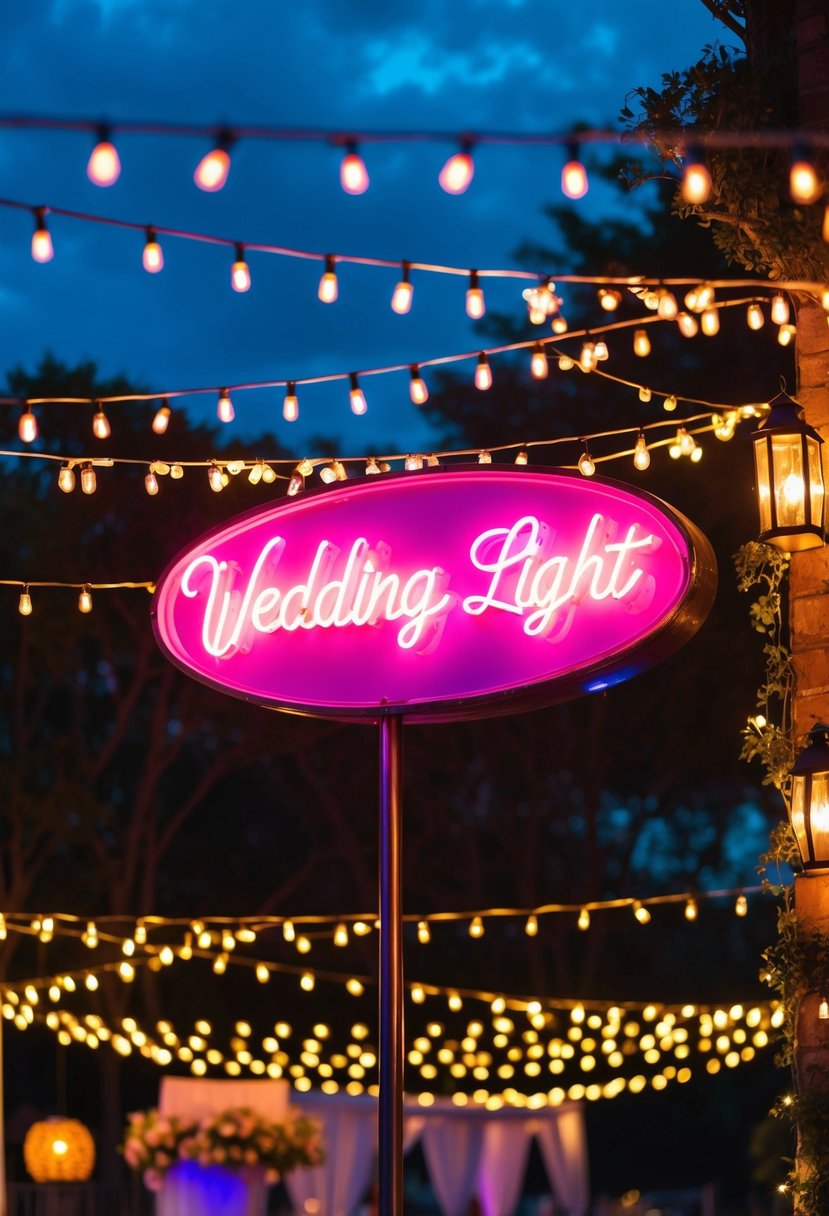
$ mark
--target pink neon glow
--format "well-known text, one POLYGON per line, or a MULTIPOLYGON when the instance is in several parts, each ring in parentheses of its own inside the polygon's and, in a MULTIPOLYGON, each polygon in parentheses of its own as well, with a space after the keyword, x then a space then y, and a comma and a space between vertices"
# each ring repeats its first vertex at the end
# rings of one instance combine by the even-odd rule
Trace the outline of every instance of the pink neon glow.
POLYGON ((431 718, 453 716, 440 705, 470 698, 482 700, 583 673, 581 692, 632 674, 646 664, 635 661, 635 650, 674 616, 692 589, 694 556, 680 527, 662 505, 616 484, 550 472, 494 468, 428 472, 352 484, 255 510, 210 533, 177 558, 160 581, 154 604, 155 628, 163 650, 190 673, 246 699, 325 716, 359 716, 386 705, 433 707, 431 718))

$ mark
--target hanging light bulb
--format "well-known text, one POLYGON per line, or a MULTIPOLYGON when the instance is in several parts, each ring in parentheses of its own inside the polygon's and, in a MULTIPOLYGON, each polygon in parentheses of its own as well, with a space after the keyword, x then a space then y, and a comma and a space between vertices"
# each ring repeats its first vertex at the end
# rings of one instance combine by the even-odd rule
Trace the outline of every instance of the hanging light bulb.
POLYGON ((153 496, 157 495, 159 490, 159 485, 156 473, 152 465, 145 477, 144 482, 146 491, 148 495, 153 496))
POLYGON ((667 412, 673 412, 676 410, 678 403, 677 397, 673 394, 669 394, 663 401, 663 409, 667 412))
POLYGON ((640 357, 647 357, 651 352, 651 343, 646 329, 638 329, 634 331, 633 340, 633 350, 634 354, 640 357))
POLYGON ((480 916, 474 916, 470 922, 468 929, 469 936, 473 938, 479 938, 483 936, 485 932, 484 922, 480 916))
POLYGON ((783 294, 777 293, 772 297, 770 311, 771 322, 779 326, 788 323, 790 319, 790 307, 787 299, 783 294))
POLYGON ((537 936, 539 927, 538 922, 538 917, 534 914, 530 914, 527 919, 524 926, 524 931, 526 935, 532 937, 537 936))
POLYGON ((719 331, 720 325, 719 308, 707 308, 702 314, 700 320, 700 325, 702 332, 705 336, 715 336, 719 331))
POLYGON ((223 388, 220 391, 217 406, 217 416, 220 421, 224 423, 229 423, 233 421, 235 417, 235 410, 227 389, 223 388))
POLYGON ((639 400, 644 403, 649 403, 652 398, 652 390, 646 386, 640 386, 638 394, 639 400))
POLYGON ((90 585, 84 585, 79 594, 78 605, 78 610, 83 614, 87 614, 92 611, 93 605, 91 590, 90 585))
POLYGON ((19 615, 26 616, 32 615, 33 607, 28 585, 25 585, 19 597, 18 606, 19 615))
POLYGON ((354 372, 349 375, 350 388, 349 393, 349 400, 352 413, 358 416, 364 415, 367 411, 367 403, 363 392, 359 385, 358 378, 354 372))
POLYGON ((442 189, 449 194, 456 195, 464 193, 472 182, 474 175, 474 164, 471 153, 472 146, 470 141, 462 140, 460 151, 450 156, 442 168, 439 175, 439 183, 442 189))
POLYGON ((404 465, 405 471, 414 471, 422 469, 424 464, 424 457, 420 454, 410 454, 405 458, 404 465))
POLYGON ((792 324, 784 324, 779 327, 777 338, 778 342, 781 346, 788 346, 792 341, 796 335, 796 326, 792 324))
POLYGON ((520 449, 516 455, 514 463, 517 465, 528 465, 528 452, 524 449, 520 449))
POLYGON ((318 298, 325 303, 332 303, 336 301, 338 297, 338 283, 335 268, 335 260, 333 255, 327 255, 325 258, 325 268, 318 287, 318 298))
POLYGON ((98 408, 93 417, 92 426, 93 435, 97 438, 102 440, 108 438, 111 434, 111 428, 108 420, 99 402, 98 408))
POLYGON ((551 322, 551 328, 554 333, 558 335, 566 333, 568 328, 568 323, 566 319, 563 315, 556 315, 551 322))
POLYGON ((409 388, 411 401, 416 405, 423 405, 428 399, 428 389, 421 375, 419 366, 415 364, 410 369, 410 383, 409 388))
POLYGON ((708 167, 704 150, 700 145, 690 144, 687 150, 680 189, 683 200, 687 203, 693 205, 700 205, 705 203, 710 196, 712 185, 711 175, 708 167))
POLYGON ((533 348, 531 359, 531 374, 534 379, 545 379, 548 375, 548 364, 546 351, 541 343, 536 343, 533 348))
POLYGON ((488 465, 492 463, 492 456, 490 452, 486 450, 483 450, 479 452, 478 461, 479 465, 488 465))
POLYGON ((295 387, 295 382, 288 380, 286 388, 286 394, 283 401, 283 410, 282 408, 283 419, 288 422, 293 422, 297 421, 299 414, 298 400, 295 387))
POLYGON ((238 293, 243 293, 249 291, 251 284, 251 277, 249 267, 245 259, 243 245, 235 244, 235 259, 231 268, 231 284, 234 291, 238 293))
POLYGON ((686 902, 684 911, 685 919, 689 921, 695 921, 698 917, 698 906, 696 900, 690 896, 686 902))
POLYGON ((223 188, 227 180, 230 167, 230 150, 233 140, 228 132, 220 132, 216 144, 200 161, 194 173, 195 184, 202 190, 206 192, 215 192, 223 188))
POLYGON ((36 438, 38 433, 37 420, 28 403, 26 403, 23 408, 18 423, 18 434, 21 441, 25 443, 32 443, 36 438))
POLYGON ((582 198, 588 192, 588 179, 585 167, 579 158, 579 150, 577 142, 572 142, 567 145, 567 160, 562 168, 561 179, 561 188, 564 195, 569 198, 575 200, 582 198))
POLYGON ((683 337, 690 338, 694 337, 698 332, 699 328, 699 324, 696 319, 690 312, 683 312, 678 313, 676 320, 679 330, 683 337))
POLYGON ((765 320, 763 311, 761 307, 758 303, 751 303, 747 309, 746 319, 749 328, 755 331, 762 328, 765 320))
POLYGON ((410 311, 413 299, 413 287, 410 281, 410 264, 405 260, 401 266, 401 278, 394 290, 391 302, 391 308, 399 315, 405 315, 410 311))
POLYGON ((142 255, 142 263, 145 270, 149 273, 159 273, 163 268, 164 264, 163 251, 157 240, 156 234, 152 227, 147 227, 145 243, 142 255))
POLYGON ((590 477, 594 475, 596 470, 595 464, 589 453, 586 443, 584 450, 578 462, 578 468, 582 475, 586 477, 590 477))
POLYGON ((295 471, 290 478, 286 493, 291 497, 295 496, 304 489, 304 478, 295 471))
POLYGON ((658 293, 657 314, 660 318, 667 320, 674 320, 678 314, 678 305, 675 295, 666 289, 661 289, 658 293))
POLYGON ((35 221, 35 229, 32 237, 31 248, 32 258, 37 262, 43 264, 51 261, 54 256, 54 250, 51 236, 46 224, 44 208, 39 208, 34 211, 35 221))
POLYGON ((431 935, 429 923, 425 920, 420 920, 417 925, 417 936, 420 944, 428 944, 431 939, 431 935))
POLYGON ((605 361, 609 358, 609 350, 606 342, 602 337, 595 343, 594 352, 594 357, 596 362, 605 361))
POLYGON ((73 467, 69 464, 65 464, 61 466, 58 477, 58 485, 60 490, 65 493, 71 493, 75 487, 75 475, 73 467))
POLYGON ((474 379, 475 387, 483 391, 488 390, 492 384, 492 376, 491 369, 484 352, 481 352, 478 356, 474 379))
POLYGON ((801 143, 793 147, 790 166, 789 183, 792 201, 798 204, 808 205, 816 201, 821 192, 821 184, 814 166, 811 150, 801 143))
POLYGON ((110 131, 106 128, 101 128, 98 133, 98 140, 90 155, 87 165, 87 176, 92 183, 100 187, 108 187, 116 183, 121 173, 121 165, 118 153, 110 139, 110 131))
POLYGON ((351 195, 361 195, 368 189, 370 182, 369 176, 364 161, 358 152, 356 143, 349 140, 346 144, 346 151, 340 165, 340 183, 343 191, 351 195))
POLYGON ((479 284, 478 270, 471 270, 469 276, 469 284, 466 293, 466 311, 468 316, 473 319, 480 319, 485 313, 485 301, 483 291, 479 284))
POLYGON ((586 341, 582 345, 578 362, 581 369, 585 373, 591 371, 595 368, 596 364, 595 344, 591 341, 586 341))
POLYGON ((636 920, 641 924, 646 924, 650 922, 651 916, 649 909, 639 900, 635 900, 633 904, 633 910, 636 920))
POLYGON ((564 371, 570 371, 575 365, 575 361, 569 356, 563 354, 559 356, 558 363, 559 370, 564 371))
POLYGON ((95 492, 97 485, 97 480, 95 470, 91 463, 87 463, 82 466, 80 479, 81 485, 81 489, 84 494, 90 495, 95 492))
POLYGON ((600 288, 598 292, 598 299, 603 310, 610 312, 614 311, 618 308, 622 298, 621 294, 618 290, 607 288, 600 288))
POLYGON ((590 912, 586 907, 582 907, 579 913, 577 924, 578 929, 582 931, 587 931, 590 926, 590 912))
POLYGON ((171 410, 167 398, 162 398, 162 401, 152 421, 152 429, 154 433, 160 435, 166 433, 171 415, 171 410))
POLYGON ((651 459, 647 446, 644 432, 640 431, 635 446, 633 460, 634 465, 638 470, 643 471, 649 467, 651 459))
POLYGON ((211 464, 208 470, 208 479, 211 490, 215 493, 221 492, 224 488, 224 481, 221 468, 215 464, 211 464))
POLYGON ((739 917, 746 917, 748 910, 748 904, 747 897, 743 894, 739 894, 735 903, 735 914, 739 917))

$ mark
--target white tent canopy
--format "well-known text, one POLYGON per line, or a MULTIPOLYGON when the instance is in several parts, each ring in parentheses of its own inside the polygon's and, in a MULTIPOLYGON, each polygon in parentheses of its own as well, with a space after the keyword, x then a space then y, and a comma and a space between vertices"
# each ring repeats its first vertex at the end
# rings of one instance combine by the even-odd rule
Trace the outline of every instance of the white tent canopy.
MULTIPOLYGON (((512 1216, 519 1199, 531 1141, 537 1139, 557 1210, 568 1216, 586 1216, 589 1203, 586 1143, 582 1107, 572 1103, 536 1111, 512 1108, 491 1111, 475 1106, 458 1107, 448 1099, 438 1098, 428 1107, 407 1099, 404 1109, 404 1152, 420 1142, 442 1216, 466 1216, 473 1195, 479 1200, 482 1216, 512 1216)), ((377 1151, 377 1101, 371 1097, 291 1091, 285 1081, 234 1081, 182 1078, 164 1078, 158 1103, 163 1112, 196 1119, 238 1105, 249 1106, 271 1119, 279 1119, 291 1103, 321 1121, 327 1156, 324 1165, 294 1171, 285 1181, 297 1216, 353 1216, 371 1180, 377 1151)))

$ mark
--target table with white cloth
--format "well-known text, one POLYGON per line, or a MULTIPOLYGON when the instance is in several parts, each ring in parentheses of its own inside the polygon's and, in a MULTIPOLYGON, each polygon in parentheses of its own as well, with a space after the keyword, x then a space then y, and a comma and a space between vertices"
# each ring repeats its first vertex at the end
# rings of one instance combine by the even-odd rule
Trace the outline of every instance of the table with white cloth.
MULTIPOLYGON (((236 1171, 219 1166, 203 1166, 193 1160, 178 1163, 167 1171, 162 1188, 156 1195, 156 1216, 266 1216, 267 1188, 263 1169, 252 1168, 236 1171)), ((274 1123, 283 1120, 288 1110, 290 1089, 287 1082, 272 1080, 222 1080, 164 1077, 160 1087, 159 1112, 163 1115, 193 1122, 234 1108, 245 1107, 274 1123)))

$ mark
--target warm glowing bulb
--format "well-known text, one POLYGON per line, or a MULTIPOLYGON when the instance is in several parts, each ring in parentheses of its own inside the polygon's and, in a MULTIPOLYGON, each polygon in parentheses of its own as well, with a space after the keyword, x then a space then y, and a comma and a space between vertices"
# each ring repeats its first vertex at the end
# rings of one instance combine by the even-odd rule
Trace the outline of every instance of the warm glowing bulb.
POLYGON ((42 264, 51 261, 54 256, 54 250, 51 236, 47 227, 43 213, 39 212, 36 217, 36 224, 31 243, 31 255, 35 261, 42 264))
POLYGON ((74 490, 75 484, 75 474, 71 465, 66 464, 61 466, 58 477, 58 485, 61 491, 65 493, 70 493, 74 490))
POLYGON ((18 425, 18 434, 21 441, 25 443, 30 443, 37 437, 38 431, 36 418, 30 407, 27 405, 21 414, 18 425))
POLYGON ((698 906, 694 898, 690 898, 686 901, 684 914, 687 921, 693 921, 697 919, 698 915, 698 906))
POLYGON ((829 1019, 829 1001, 824 996, 820 1001, 818 1009, 818 1018, 821 1020, 825 1020, 829 1019))
POLYGON ((561 190, 566 197, 575 200, 582 198, 588 192, 588 179, 585 167, 574 154, 563 166, 561 176, 561 190))
POLYGON ((286 394, 283 401, 283 419, 288 422, 293 422, 297 421, 299 414, 298 399, 295 390, 295 382, 288 382, 286 394))
POLYGON ((548 375, 548 364, 546 352, 543 346, 539 342, 534 346, 531 358, 531 373, 534 379, 545 379, 548 375))
POLYGON ((640 402, 646 403, 650 402, 652 398, 652 390, 646 386, 640 386, 638 394, 640 402))
POLYGON ((199 163, 194 173, 195 184, 202 190, 208 192, 215 192, 223 188, 227 180, 230 167, 230 155, 225 142, 221 142, 205 155, 199 163))
POLYGON ((90 495, 94 493, 96 489, 97 481, 95 470, 91 464, 87 463, 81 468, 81 489, 84 494, 90 495))
POLYGON ((152 229, 147 229, 145 244, 142 255, 142 261, 144 269, 149 273, 157 273, 163 269, 164 263, 163 252, 154 232, 152 229))
POLYGON ((596 365, 596 347, 594 342, 590 341, 586 341, 581 348, 578 362, 582 371, 587 372, 592 371, 596 365))
POLYGON ((483 921, 480 916, 475 916, 471 921, 468 928, 469 936, 475 938, 479 938, 484 935, 485 929, 483 921))
POLYGON ((78 609, 82 614, 87 614, 92 611, 93 605, 91 590, 88 586, 84 586, 79 594, 78 605, 78 609))
POLYGON ((783 325, 789 322, 790 318, 790 307, 788 301, 784 295, 778 293, 772 297, 771 304, 770 314, 772 322, 777 325, 783 325))
POLYGON ((439 184, 445 192, 454 195, 462 194, 467 190, 474 176, 474 164, 471 154, 466 148, 448 158, 439 174, 439 184))
POLYGON ((94 415, 92 425, 93 435, 97 438, 102 440, 108 438, 111 433, 110 423, 102 409, 98 409, 94 415))
POLYGON ((599 303, 604 310, 610 312, 616 310, 621 302, 621 293, 614 289, 600 288, 598 294, 599 303))
POLYGON ((678 399, 674 394, 670 394, 663 400, 663 409, 667 412, 674 412, 678 405, 678 399))
POLYGON ((157 411, 152 422, 152 428, 153 432, 160 435, 166 433, 171 415, 171 409, 165 398, 157 411))
POLYGON ((487 361, 485 354, 481 353, 478 357, 474 379, 475 387, 484 391, 489 389, 492 384, 492 374, 490 366, 487 361))
POLYGON ((350 146, 340 164, 340 182, 343 190, 350 195, 360 195, 368 189, 370 182, 369 176, 364 161, 353 146, 350 146))
POLYGON ((651 914, 647 907, 643 905, 640 901, 634 901, 633 909, 635 917, 640 924, 646 924, 650 922, 651 918, 651 914))
POLYGON ((590 911, 584 906, 579 913, 577 924, 579 930, 584 931, 588 930, 590 925, 590 911))
POLYGON ((424 381, 421 376, 419 367, 413 364, 410 374, 410 397, 412 402, 416 405, 423 405, 428 399, 428 389, 424 381))
POLYGON ((700 205, 706 202, 710 196, 712 185, 711 175, 706 163, 704 152, 699 148, 689 148, 683 172, 681 187, 681 194, 684 201, 689 204, 700 205))
POLYGON ((561 371, 570 371, 575 365, 575 361, 569 356, 563 354, 559 356, 558 362, 558 366, 561 371))
POLYGON ((244 252, 242 246, 236 246, 236 252, 235 259, 231 268, 231 283, 233 290, 240 294, 246 292, 250 289, 251 283, 251 277, 249 268, 244 256, 244 252))
POLYGON ((700 324, 702 332, 706 336, 714 336, 719 332, 720 324, 719 309, 715 308, 708 308, 701 314, 700 324))
POLYGON ((527 465, 529 457, 528 452, 524 449, 520 449, 516 454, 514 463, 517 465, 527 465))
POLYGON ((526 935, 532 937, 538 935, 538 920, 536 914, 530 914, 525 922, 524 931, 526 935))
POLYGON ((698 332, 699 328, 699 324, 696 319, 690 312, 682 312, 678 313, 676 320, 681 335, 687 338, 694 337, 698 332))
POLYGON ((810 204, 816 201, 821 192, 821 185, 814 166, 811 162, 806 151, 802 149, 794 149, 790 171, 789 181, 791 198, 797 204, 810 204))
POLYGON ((33 608, 31 597, 27 585, 21 593, 19 598, 18 607, 19 614, 23 616, 27 616, 32 614, 33 608))
POLYGON ((210 466, 208 473, 208 479, 211 490, 215 493, 221 492, 224 487, 224 482, 221 468, 215 464, 210 466))
POLYGON ((159 490, 159 483, 155 471, 151 468, 146 475, 144 481, 146 491, 148 495, 153 496, 157 495, 159 490))
POLYGON ((780 325, 777 337, 778 343, 782 346, 788 346, 792 341, 796 334, 796 326, 790 323, 780 325))
POLYGON ((356 375, 350 374, 350 381, 349 400, 352 413, 358 416, 364 415, 367 411, 367 403, 363 392, 359 385, 356 375))
POLYGON ((417 937, 420 944, 427 944, 431 939, 431 934, 429 925, 427 921, 423 920, 418 922, 417 929, 417 937))
POLYGON ((325 303, 332 303, 336 301, 338 297, 338 284, 336 275, 334 258, 328 255, 325 259, 325 268, 318 287, 318 298, 325 303))
POLYGON ((746 917, 748 910, 748 902, 745 895, 741 894, 737 898, 735 905, 735 912, 738 917, 746 917))
POLYGON ((649 467, 651 458, 647 446, 644 434, 640 433, 636 442, 633 459, 634 465, 638 470, 643 471, 649 467))
POLYGON ((391 309, 400 315, 405 315, 410 311, 413 300, 413 288, 409 278, 408 266, 404 263, 401 279, 396 286, 391 301, 391 309))
POLYGON ((469 284, 466 294, 466 311, 468 316, 473 319, 479 319, 485 314, 486 308, 483 290, 479 285, 478 275, 477 271, 470 271, 469 284))
POLYGON ((634 332, 633 343, 633 348, 634 354, 640 357, 645 357, 649 355, 651 351, 651 343, 646 329, 638 329, 634 332))
POLYGON ((224 423, 229 423, 233 421, 235 417, 235 410, 229 394, 226 389, 221 389, 217 405, 217 416, 220 421, 224 423))
POLYGON ((578 464, 579 470, 584 477, 592 477, 595 473, 595 464, 586 448, 580 458, 578 464))
POLYGON ((606 341, 600 338, 595 344, 594 349, 594 357, 596 362, 608 360, 609 356, 609 352, 606 341))
POLYGON ((660 318, 668 320, 676 319, 679 310, 676 298, 670 291, 665 290, 661 290, 658 295, 657 313, 660 318))
POLYGON ((121 173, 121 165, 117 150, 109 140, 103 137, 93 149, 87 164, 87 174, 90 181, 100 187, 108 187, 116 183, 121 173))
POLYGON ((761 306, 756 303, 751 303, 747 309, 747 323, 749 328, 756 331, 763 327, 765 318, 761 306))

